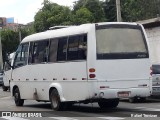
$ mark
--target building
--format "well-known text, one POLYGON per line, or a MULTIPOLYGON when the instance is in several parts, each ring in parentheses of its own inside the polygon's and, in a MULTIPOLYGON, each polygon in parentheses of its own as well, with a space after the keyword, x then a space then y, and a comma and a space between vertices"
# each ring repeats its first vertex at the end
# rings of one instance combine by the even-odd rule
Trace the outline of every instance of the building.
POLYGON ((10 29, 16 31, 17 31, 19 27, 21 24, 15 23, 14 21, 14 17, 8 18, 4 17, 0 17, 0 27, 3 29, 10 29))
POLYGON ((157 63, 155 64, 160 64, 160 17, 155 18, 141 21, 138 21, 138 23, 141 23, 144 27, 146 31, 149 42, 150 50, 151 60, 152 64, 157 63))

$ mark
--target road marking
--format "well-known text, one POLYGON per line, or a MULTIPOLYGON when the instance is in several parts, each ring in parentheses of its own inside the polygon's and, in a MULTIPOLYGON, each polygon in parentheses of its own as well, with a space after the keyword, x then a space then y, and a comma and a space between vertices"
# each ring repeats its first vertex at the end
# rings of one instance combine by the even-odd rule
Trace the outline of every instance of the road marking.
POLYGON ((109 120, 121 120, 126 118, 116 117, 97 117, 97 118, 109 120))
POLYGON ((27 119, 16 117, 0 117, 8 120, 29 120, 31 119, 27 119))
POLYGON ((67 117, 48 117, 51 118, 59 120, 79 120, 77 119, 67 117))
POLYGON ((84 116, 92 117, 101 119, 110 120, 121 120, 126 118, 118 117, 113 117, 100 114, 98 114, 86 113, 88 114, 84 113, 72 112, 68 112, 70 113, 84 116))
POLYGON ((151 108, 141 107, 136 107, 136 109, 139 109, 149 111, 160 111, 160 109, 155 108, 151 108))

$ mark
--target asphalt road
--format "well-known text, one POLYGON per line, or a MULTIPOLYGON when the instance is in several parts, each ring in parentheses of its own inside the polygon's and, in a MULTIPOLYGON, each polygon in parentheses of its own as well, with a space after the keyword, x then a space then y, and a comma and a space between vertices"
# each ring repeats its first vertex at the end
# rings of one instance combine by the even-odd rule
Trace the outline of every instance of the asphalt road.
POLYGON ((63 111, 53 111, 50 106, 50 103, 37 102, 35 101, 30 100, 26 100, 23 107, 17 107, 15 106, 13 98, 10 96, 10 92, 9 91, 5 92, 0 88, 0 111, 1 116, 3 111, 3 117, 0 117, 0 120, 159 120, 160 118, 160 100, 156 99, 149 99, 144 103, 129 103, 128 100, 121 100, 117 108, 113 109, 106 109, 104 110, 99 108, 98 104, 95 103, 91 104, 76 104, 71 108, 67 110, 63 111), (16 116, 14 117, 7 117, 6 114, 9 116, 9 115, 16 116))

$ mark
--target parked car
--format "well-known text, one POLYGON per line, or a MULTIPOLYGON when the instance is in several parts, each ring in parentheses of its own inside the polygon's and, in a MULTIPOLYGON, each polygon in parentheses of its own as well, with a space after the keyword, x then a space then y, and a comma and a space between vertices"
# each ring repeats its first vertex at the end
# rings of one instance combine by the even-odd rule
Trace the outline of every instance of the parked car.
POLYGON ((160 64, 153 64, 152 67, 152 96, 156 97, 160 97, 160 64))

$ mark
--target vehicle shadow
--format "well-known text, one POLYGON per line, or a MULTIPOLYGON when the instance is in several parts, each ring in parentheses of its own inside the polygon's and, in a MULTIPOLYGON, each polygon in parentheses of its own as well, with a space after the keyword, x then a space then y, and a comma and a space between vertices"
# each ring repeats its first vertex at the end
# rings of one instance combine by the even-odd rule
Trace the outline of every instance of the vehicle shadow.
POLYGON ((135 109, 131 107, 132 108, 122 108, 124 107, 110 108, 102 109, 98 106, 91 106, 93 105, 87 106, 83 104, 76 104, 71 107, 68 108, 62 111, 55 111, 51 109, 50 103, 43 104, 39 103, 38 104, 34 105, 36 104, 28 105, 23 105, 26 107, 30 107, 35 109, 36 108, 41 109, 36 111, 43 113, 42 114, 43 116, 52 117, 55 115, 57 116, 70 117, 93 117, 93 115, 96 116, 102 117, 106 116, 123 117, 131 117, 131 114, 155 114, 159 116, 160 116, 160 112, 158 111, 147 111, 139 109, 135 109))
MULTIPOLYGON (((141 101, 139 100, 135 102, 137 104, 146 103, 150 104, 149 103, 153 104, 151 103, 160 103, 160 98, 148 98, 144 101, 141 101)), ((123 102, 130 103, 128 99, 122 99, 119 101, 123 102)), ((133 104, 134 104, 134 103, 133 102, 133 104)))

